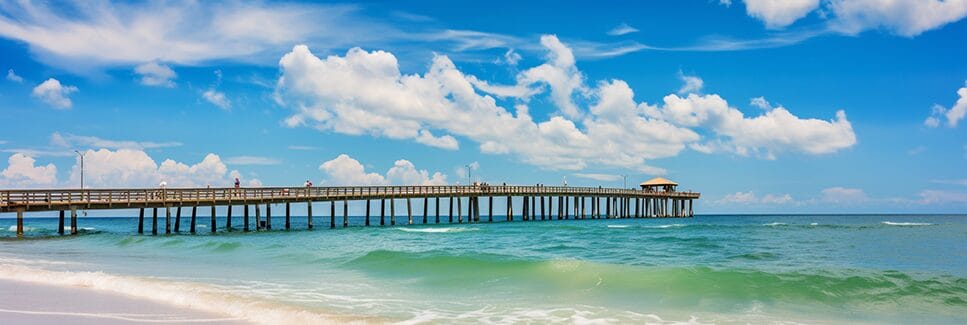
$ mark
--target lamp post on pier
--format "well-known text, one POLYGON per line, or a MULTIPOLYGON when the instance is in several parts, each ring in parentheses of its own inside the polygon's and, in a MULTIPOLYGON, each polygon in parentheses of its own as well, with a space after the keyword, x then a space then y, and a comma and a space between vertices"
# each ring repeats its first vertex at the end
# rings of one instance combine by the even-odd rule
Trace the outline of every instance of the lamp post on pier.
POLYGON ((80 187, 83 191, 84 187, 84 157, 85 155, 77 150, 73 151, 79 156, 80 160, 80 187))

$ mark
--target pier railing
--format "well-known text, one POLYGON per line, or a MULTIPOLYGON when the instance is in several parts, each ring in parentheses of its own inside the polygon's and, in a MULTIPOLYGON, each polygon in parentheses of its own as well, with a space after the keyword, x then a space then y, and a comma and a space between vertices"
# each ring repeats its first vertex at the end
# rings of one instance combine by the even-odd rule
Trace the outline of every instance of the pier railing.
POLYGON ((31 211, 44 211, 61 210, 68 206, 89 209, 111 209, 176 205, 212 205, 347 200, 434 197, 515 196, 590 196, 697 199, 700 193, 685 191, 670 192, 598 187, 495 185, 481 184, 458 186, 364 186, 329 187, 254 187, 232 188, 149 188, 109 189, 44 189, 0 190, 0 212, 10 212, 20 209, 31 211))

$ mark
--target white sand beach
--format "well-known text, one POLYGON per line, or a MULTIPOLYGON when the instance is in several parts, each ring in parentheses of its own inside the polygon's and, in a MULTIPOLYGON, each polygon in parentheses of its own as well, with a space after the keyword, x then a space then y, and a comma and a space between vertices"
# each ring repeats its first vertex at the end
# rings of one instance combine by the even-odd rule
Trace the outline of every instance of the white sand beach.
POLYGON ((245 324, 250 323, 240 319, 189 309, 137 298, 80 287, 69 287, 8 280, 0 280, 0 323, 9 324, 120 324, 143 323, 190 323, 213 324, 245 324))

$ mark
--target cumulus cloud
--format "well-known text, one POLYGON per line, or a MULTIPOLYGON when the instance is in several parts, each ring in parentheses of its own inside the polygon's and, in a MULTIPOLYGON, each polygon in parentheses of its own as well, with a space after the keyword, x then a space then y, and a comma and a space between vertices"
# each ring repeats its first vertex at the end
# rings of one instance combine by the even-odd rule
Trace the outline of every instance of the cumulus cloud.
POLYGON ((619 25, 607 32, 608 35, 617 36, 633 33, 638 32, 639 30, 625 23, 624 23, 619 24, 619 25))
POLYGON ((760 197, 756 195, 752 190, 747 192, 738 192, 727 195, 720 199, 715 201, 716 204, 735 204, 752 205, 756 204, 773 205, 780 205, 798 203, 788 194, 770 194, 760 197))
POLYGON ((280 60, 281 73, 275 96, 294 112, 283 121, 288 127, 308 126, 322 131, 410 140, 442 148, 457 148, 456 135, 477 142, 482 153, 514 155, 524 162, 553 169, 579 170, 590 164, 630 168, 655 175, 665 171, 645 164, 649 160, 675 156, 686 147, 703 148, 704 152, 726 151, 772 158, 779 152, 788 151, 812 154, 830 153, 852 146, 856 138, 844 112, 838 112, 834 120, 801 119, 782 107, 776 107, 758 116, 748 118, 717 95, 667 95, 660 106, 636 102, 631 87, 622 80, 599 81, 594 87, 587 86, 570 50, 553 35, 540 38, 548 53, 546 63, 521 71, 516 77, 517 85, 496 86, 461 72, 449 58, 441 55, 435 56, 426 74, 402 75, 396 57, 388 52, 351 49, 343 56, 316 57, 305 45, 296 46, 280 60), (543 120, 537 120, 530 113, 529 98, 545 93, 558 112, 543 120), (499 107, 492 95, 516 101, 512 108, 499 107), (576 96, 591 102, 586 108, 576 103, 576 96), (709 129, 707 141, 695 129, 709 129))
POLYGON ((573 175, 577 177, 595 180, 600 181, 614 181, 621 180, 623 176, 617 175, 608 174, 594 173, 574 173, 573 175))
POLYGON ((210 88, 202 93, 202 97, 207 101, 216 106, 222 109, 226 110, 231 108, 231 103, 224 93, 220 92, 213 88, 210 88))
POLYGON ((6 77, 7 80, 19 83, 21 83, 25 80, 23 78, 15 73, 13 69, 8 69, 8 71, 6 77))
POLYGON ((839 187, 832 187, 821 190, 822 201, 838 203, 853 203, 866 201, 868 198, 863 189, 839 187))
MULTIPOLYGON (((229 170, 218 155, 209 153, 201 162, 190 165, 170 159, 166 159, 159 164, 146 153, 140 150, 124 149, 114 150, 100 149, 84 151, 84 166, 85 186, 92 187, 157 187, 161 181, 166 181, 169 187, 182 187, 227 186, 232 183, 227 174, 229 170)), ((80 182, 80 160, 78 156, 72 169, 70 178, 72 183, 80 182)))
POLYGON ((820 0, 744 0, 747 14, 764 22, 767 28, 781 28, 789 25, 819 7, 820 0))
POLYGON ((164 148, 182 146, 181 142, 159 142, 141 141, 119 140, 113 140, 105 139, 93 136, 85 136, 70 134, 62 134, 55 132, 50 137, 50 144, 56 147, 67 148, 85 147, 113 149, 125 149, 140 150, 164 148))
POLYGON ((137 74, 141 76, 140 84, 148 86, 174 87, 175 83, 173 80, 177 75, 171 68, 166 65, 160 64, 156 62, 149 62, 137 66, 134 71, 137 74))
POLYGON ((943 120, 945 119, 948 127, 955 128, 958 124, 967 114, 967 82, 965 82, 965 86, 957 90, 957 93, 959 97, 954 106, 949 109, 939 105, 934 105, 931 110, 931 115, 924 121, 924 125, 930 127, 937 127, 941 125, 943 120))
POLYGON ((679 79, 683 82, 683 86, 678 90, 678 94, 682 95, 692 93, 697 93, 701 91, 704 85, 704 81, 699 77, 686 75, 680 71, 678 73, 679 79))
POLYGON ((967 0, 827 0, 823 1, 817 0, 745 0, 747 14, 762 21, 770 29, 783 28, 817 10, 821 18, 825 19, 829 30, 840 33, 852 35, 871 29, 882 29, 903 36, 911 37, 961 19, 967 16, 967 0))
POLYGON ((442 185, 447 184, 446 175, 436 172, 431 175, 425 170, 417 170, 414 164, 407 160, 397 160, 387 172, 385 176, 378 173, 367 173, 364 166, 357 160, 345 154, 341 154, 337 157, 321 164, 318 168, 328 175, 329 185, 387 185, 391 184, 404 185, 442 185))
POLYGON ((887 30, 900 35, 911 37, 961 19, 967 16, 967 0, 830 0, 827 5, 835 17, 831 23, 831 27, 841 32, 849 34, 855 34, 865 30, 878 28, 887 30))
POLYGON ((827 154, 851 147, 857 142, 851 124, 847 119, 844 110, 836 111, 836 118, 828 121, 816 119, 803 119, 796 116, 782 106, 775 107, 759 116, 748 118, 739 110, 729 106, 727 102, 718 95, 703 95, 689 94, 686 98, 674 94, 664 97, 664 107, 651 107, 647 109, 650 115, 671 121, 682 126, 707 128, 715 132, 719 137, 703 143, 693 143, 692 148, 698 151, 708 153, 722 151, 731 152, 741 155, 754 155, 768 159, 775 159, 777 153, 788 150, 812 154, 827 154))
POLYGON ((15 153, 8 158, 8 166, 0 172, 0 186, 7 188, 22 188, 53 187, 57 182, 56 175, 58 170, 54 164, 40 165, 36 165, 36 159, 21 153, 15 153))
POLYGON ((72 107, 72 102, 69 96, 70 94, 78 91, 77 87, 72 86, 62 85, 57 79, 50 78, 32 89, 32 96, 58 109, 68 109, 72 107))

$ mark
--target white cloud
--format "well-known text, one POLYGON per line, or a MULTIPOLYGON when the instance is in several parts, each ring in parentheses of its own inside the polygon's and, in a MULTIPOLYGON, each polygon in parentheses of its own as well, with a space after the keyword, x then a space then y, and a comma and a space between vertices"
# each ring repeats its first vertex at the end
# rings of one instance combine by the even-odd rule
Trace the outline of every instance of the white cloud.
POLYGON ((386 177, 391 183, 405 185, 446 185, 447 181, 446 176, 439 172, 435 172, 431 176, 427 170, 417 170, 413 163, 407 160, 401 160, 396 161, 393 167, 388 170, 386 174, 386 177))
POLYGON ((175 83, 173 80, 177 75, 171 68, 166 65, 160 64, 156 62, 149 62, 137 66, 134 71, 141 76, 140 82, 142 85, 168 87, 174 87, 175 83))
POLYGON ((767 111, 772 109, 773 107, 766 98, 759 96, 761 97, 756 97, 751 99, 750 101, 750 105, 767 111))
POLYGON ((364 165, 344 153, 333 159, 320 164, 319 169, 328 175, 329 185, 386 185, 390 184, 409 185, 442 185, 447 183, 446 175, 436 172, 431 175, 425 170, 417 170, 413 164, 406 160, 397 160, 384 176, 377 173, 366 173, 364 165))
POLYGON ((625 23, 624 23, 619 24, 619 25, 607 32, 608 35, 617 36, 633 33, 638 32, 639 30, 625 23))
POLYGON ((924 190, 919 193, 920 199, 916 203, 925 204, 939 204, 962 203, 967 203, 967 193, 959 192, 936 190, 924 190))
POLYGON ((614 181, 621 180, 623 176, 617 175, 608 174, 594 173, 574 173, 573 175, 577 177, 595 180, 600 181, 614 181))
POLYGON ((68 109, 72 107, 72 102, 69 96, 72 93, 78 91, 77 87, 62 85, 57 79, 50 78, 32 89, 32 96, 33 96, 50 105, 58 109, 68 109))
POLYGON ((690 76, 686 75, 679 71, 678 74, 679 79, 683 81, 683 86, 679 89, 677 93, 681 95, 692 93, 700 93, 704 85, 704 81, 700 77, 696 76, 690 76))
POLYGON ((8 69, 8 71, 6 77, 7 80, 19 83, 21 83, 25 80, 23 78, 15 73, 13 69, 8 69))
POLYGON ((902 36, 913 37, 925 32, 959 20, 967 16, 967 0, 792 0, 745 0, 747 14, 764 22, 767 28, 774 29, 785 27, 817 10, 819 17, 825 20, 828 31, 851 35, 872 29, 882 29, 902 36))
POLYGON ((22 153, 15 153, 8 158, 8 166, 0 172, 0 186, 7 188, 22 188, 53 187, 57 182, 56 176, 57 170, 56 165, 50 164, 45 166, 41 165, 36 165, 35 159, 22 153))
POLYGON ((862 189, 839 187, 832 187, 821 190, 822 200, 827 202, 842 203, 854 203, 867 201, 868 197, 862 189))
POLYGON ((506 51, 503 56, 504 60, 507 64, 512 66, 516 66, 522 58, 522 56, 513 49, 511 48, 506 51))
POLYGON ((767 28, 775 29, 787 26, 819 7, 820 0, 744 0, 747 14, 764 22, 767 28))
POLYGON ((830 24, 833 29, 846 34, 856 34, 865 30, 878 28, 887 30, 900 35, 911 37, 961 19, 967 16, 967 0, 829 0, 827 7, 835 17, 830 24))
POLYGON ((290 145, 287 147, 289 150, 306 151, 311 151, 318 150, 318 148, 313 146, 297 145, 290 145))
MULTIPOLYGON (((219 156, 211 153, 205 156, 201 162, 191 165, 167 159, 159 164, 142 150, 121 149, 114 151, 106 149, 88 150, 84 152, 84 165, 85 187, 157 187, 162 180, 166 182, 169 187, 181 187, 228 186, 232 182, 227 176, 228 169, 219 156)), ((80 158, 75 158, 75 164, 71 171, 71 184, 79 184, 80 174, 80 158)))
POLYGON ((324 162, 318 168, 329 176, 329 185, 337 186, 342 185, 386 185, 388 183, 384 176, 377 173, 366 173, 363 165, 358 161, 345 154, 342 154, 334 159, 324 162))
POLYGON ((690 127, 700 127, 713 130, 719 137, 713 141, 693 144, 692 148, 701 152, 715 152, 720 151, 733 152, 740 155, 754 155, 773 160, 777 153, 783 151, 795 151, 810 154, 827 154, 851 147, 857 142, 851 124, 842 110, 836 112, 836 118, 829 121, 814 119, 802 119, 794 115, 782 106, 776 107, 759 116, 748 118, 738 109, 730 107, 726 101, 717 95, 703 95, 689 94, 686 98, 672 94, 664 97, 664 107, 647 107, 648 114, 671 121, 678 125, 690 127))
POLYGON ((967 82, 965 82, 965 86, 957 90, 957 93, 959 97, 958 99, 952 108, 948 109, 939 105, 934 105, 931 110, 931 115, 924 121, 924 125, 930 127, 937 127, 941 125, 941 120, 945 118, 948 127, 955 128, 958 124, 967 114, 967 82))
POLYGON ((323 131, 410 140, 439 147, 457 148, 456 135, 475 141, 483 153, 513 155, 530 164, 554 169, 579 170, 590 164, 628 168, 659 175, 665 170, 646 165, 646 160, 675 156, 688 145, 711 148, 706 152, 725 151, 771 157, 782 151, 804 152, 810 154, 831 153, 855 144, 855 135, 843 112, 838 112, 835 121, 800 119, 781 106, 755 117, 746 117, 717 95, 667 95, 660 107, 634 101, 634 91, 622 80, 600 81, 593 89, 587 86, 570 50, 554 36, 543 36, 540 43, 548 49, 547 63, 519 72, 516 86, 494 86, 462 72, 445 56, 435 56, 426 74, 402 75, 395 55, 382 51, 368 52, 358 48, 351 49, 343 56, 315 57, 306 46, 297 46, 280 60, 281 76, 275 93, 279 101, 295 112, 284 121, 288 127, 307 126, 323 131), (559 112, 540 122, 531 116, 528 98, 545 93, 559 112), (492 93, 518 102, 510 109, 497 105, 492 93), (711 141, 701 142, 702 136, 691 128, 708 128, 711 141), (574 101, 577 95, 593 103, 586 109, 574 101))
POLYGON ((459 149, 459 145, 457 140, 453 137, 449 135, 446 135, 438 137, 434 136, 430 131, 423 129, 419 130, 418 134, 415 140, 418 143, 424 144, 429 146, 434 147, 451 150, 455 150, 459 149))
POLYGON ((747 192, 738 192, 727 195, 721 199, 714 201, 717 204, 732 204, 755 205, 775 205, 794 204, 798 202, 792 198, 792 196, 788 194, 770 194, 760 197, 756 195, 752 190, 747 192))
POLYGON ((345 48, 352 43, 393 34, 384 30, 379 33, 372 32, 380 25, 357 17, 355 6, 287 3, 236 2, 218 3, 203 1, 179 1, 175 3, 164 2, 126 3, 94 2, 82 5, 64 6, 42 2, 13 2, 0 7, 0 36, 24 42, 36 53, 39 60, 51 65, 73 71, 108 66, 129 66, 158 61, 181 65, 190 65, 219 60, 268 62, 278 54, 277 50, 298 42, 312 41, 338 48, 345 48))
POLYGON ((963 178, 965 179, 956 179, 938 180, 934 180, 930 181, 933 183, 946 184, 956 185, 967 186, 967 178, 963 178))
POLYGON ((222 109, 226 110, 231 108, 231 103, 224 93, 220 92, 213 88, 209 88, 209 89, 203 92, 202 96, 205 100, 218 107, 222 109))
POLYGON ((66 148, 84 147, 95 148, 143 150, 182 146, 181 142, 158 142, 102 139, 94 136, 82 136, 70 134, 62 135, 56 132, 51 135, 50 140, 52 146, 66 148))
POLYGON ((281 164, 280 160, 275 158, 255 156, 236 156, 232 157, 228 157, 225 161, 226 164, 233 165, 276 165, 281 164))

